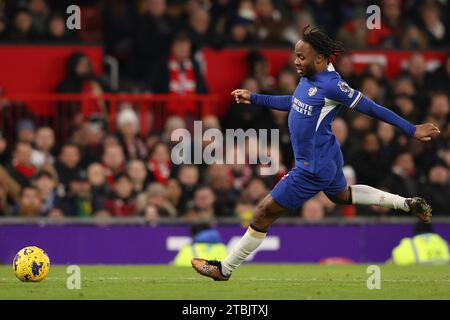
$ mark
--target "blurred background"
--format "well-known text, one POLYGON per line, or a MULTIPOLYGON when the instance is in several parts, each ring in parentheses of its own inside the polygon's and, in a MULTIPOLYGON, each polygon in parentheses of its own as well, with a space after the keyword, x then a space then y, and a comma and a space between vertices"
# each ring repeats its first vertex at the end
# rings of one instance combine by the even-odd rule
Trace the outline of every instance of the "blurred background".
MULTIPOLYGON (((378 103, 391 109, 413 123, 432 122, 440 128, 442 135, 428 144, 409 139, 393 127, 348 110, 341 111, 332 126, 344 154, 346 178, 349 184, 367 184, 407 197, 422 196, 433 206, 434 231, 450 241, 450 102, 450 46, 449 3, 445 0, 328 1, 324 0, 189 0, 92 1, 18 0, 0 3, 0 262, 9 263, 12 256, 25 244, 44 247, 56 263, 168 263, 191 238, 190 225, 205 221, 221 234, 220 241, 230 245, 245 231, 257 204, 292 167, 293 157, 287 124, 287 113, 248 105, 235 105, 229 94, 237 86, 255 92, 279 95, 291 94, 299 81, 292 63, 292 50, 307 25, 322 27, 331 37, 343 42, 348 51, 333 62, 336 69, 350 85, 378 103), (174 129, 183 128, 192 131, 194 120, 202 120, 203 129, 280 129, 279 171, 271 176, 260 175, 261 165, 240 164, 176 165, 171 161, 171 150, 176 143, 169 139, 174 129), (369 29, 365 23, 372 13, 366 13, 367 6, 377 4, 381 12, 379 28, 369 29)), ((251 259, 255 261, 309 262, 332 261, 356 262, 385 261, 402 238, 413 236, 416 219, 403 213, 375 207, 337 206, 320 193, 295 212, 288 212, 271 231, 267 240, 251 259)), ((204 148, 211 143, 196 136, 191 145, 204 148)))

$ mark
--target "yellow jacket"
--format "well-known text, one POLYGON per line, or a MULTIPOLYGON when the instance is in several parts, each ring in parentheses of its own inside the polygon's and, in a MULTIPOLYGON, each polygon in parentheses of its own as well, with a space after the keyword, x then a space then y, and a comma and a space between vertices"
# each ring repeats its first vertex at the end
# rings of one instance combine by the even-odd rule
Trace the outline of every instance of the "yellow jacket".
POLYGON ((445 264, 450 262, 449 249, 447 241, 437 234, 431 233, 427 233, 414 236, 413 238, 406 238, 402 239, 399 245, 392 250, 392 262, 397 265, 428 264, 445 264))

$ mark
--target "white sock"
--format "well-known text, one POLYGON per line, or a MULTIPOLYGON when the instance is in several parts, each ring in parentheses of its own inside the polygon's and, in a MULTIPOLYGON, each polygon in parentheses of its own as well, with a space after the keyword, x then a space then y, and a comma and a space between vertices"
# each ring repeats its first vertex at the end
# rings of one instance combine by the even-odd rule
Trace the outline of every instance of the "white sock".
POLYGON ((247 231, 238 243, 229 253, 225 259, 221 262, 223 275, 227 276, 231 274, 233 270, 235 270, 263 241, 266 235, 266 233, 256 231, 252 227, 248 227, 247 231))
POLYGON ((404 211, 410 211, 409 206, 405 203, 406 198, 377 189, 366 185, 350 185, 352 200, 353 204, 370 205, 375 205, 387 208, 403 210, 404 211))

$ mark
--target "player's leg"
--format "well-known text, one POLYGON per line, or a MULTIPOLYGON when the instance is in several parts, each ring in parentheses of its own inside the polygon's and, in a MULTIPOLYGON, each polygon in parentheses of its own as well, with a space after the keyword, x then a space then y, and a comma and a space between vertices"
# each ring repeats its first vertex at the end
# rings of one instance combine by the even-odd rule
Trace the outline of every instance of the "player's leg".
POLYGON ((371 187, 366 185, 353 185, 347 187, 341 191, 334 195, 326 195, 335 203, 343 204, 374 205, 392 209, 401 210, 406 212, 410 212, 418 216, 423 222, 431 222, 431 208, 424 199, 417 197, 411 198, 407 198, 371 187))
POLYGON ((253 216, 249 227, 244 235, 235 247, 230 252, 222 262, 222 273, 226 276, 230 275, 253 251, 257 249, 264 240, 267 234, 269 228, 275 220, 276 220, 287 210, 279 204, 273 199, 271 194, 268 194, 259 204, 253 216))
POLYGON ((273 199, 271 194, 268 194, 259 204, 253 216, 249 227, 244 235, 223 261, 222 262, 196 258, 192 260, 192 264, 195 270, 201 274, 212 278, 218 281, 224 281, 228 280, 232 272, 241 265, 244 260, 254 251, 255 251, 264 240, 270 225, 284 213, 286 209, 280 205, 273 199))
MULTIPOLYGON (((324 191, 328 198, 334 202, 340 204, 376 205, 383 207, 411 212, 419 217, 423 222, 430 222, 431 218, 431 208, 424 199, 416 197, 414 198, 406 198, 365 185, 357 185, 347 186, 345 177, 341 168, 337 172, 333 181, 324 191)), ((338 155, 335 160, 337 167, 342 168, 343 162, 342 155, 338 155)))
POLYGON ((319 184, 315 185, 310 182, 311 177, 303 172, 294 170, 288 173, 263 200, 259 204, 255 212, 250 225, 243 237, 222 262, 202 259, 193 259, 192 264, 195 270, 199 273, 219 281, 223 281, 228 280, 231 274, 251 253, 255 251, 264 240, 271 224, 285 212, 287 208, 297 208, 305 201, 321 190, 319 184))

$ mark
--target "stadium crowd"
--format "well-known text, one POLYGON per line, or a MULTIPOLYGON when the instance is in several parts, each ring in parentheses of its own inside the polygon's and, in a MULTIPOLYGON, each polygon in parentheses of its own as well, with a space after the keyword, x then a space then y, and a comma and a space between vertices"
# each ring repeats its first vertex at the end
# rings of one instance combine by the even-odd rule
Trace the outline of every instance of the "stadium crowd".
MULTIPOLYGON (((280 129, 280 170, 272 176, 260 175, 261 165, 173 165, 170 152, 175 143, 170 138, 173 130, 192 126, 187 119, 176 115, 168 117, 161 132, 152 131, 145 137, 140 135, 141 120, 131 104, 124 103, 117 117, 117 131, 112 131, 105 120, 107 106, 96 104, 91 111, 92 117, 74 117, 69 138, 59 142, 52 127, 37 127, 33 119, 22 119, 16 126, 16 136, 13 141, 0 134, 0 216, 115 216, 144 216, 150 221, 157 221, 158 217, 182 217, 193 218, 238 217, 248 222, 257 204, 293 165, 293 156, 289 138, 286 113, 250 105, 230 105, 224 118, 211 115, 202 119, 204 128, 280 129)), ((71 41, 102 40, 107 53, 117 57, 121 66, 121 90, 161 92, 208 92, 198 54, 204 46, 219 48, 235 46, 291 46, 300 38, 301 30, 308 24, 321 26, 331 35, 342 41, 347 48, 428 49, 448 47, 449 40, 447 6, 441 1, 409 1, 387 0, 379 2, 383 12, 382 29, 368 31, 364 26, 366 1, 272 1, 268 0, 214 1, 84 1, 85 5, 98 9, 102 23, 88 27, 89 33, 66 30, 64 10, 67 1, 0 1, 0 41, 27 42, 48 41, 56 43, 71 41)), ((408 139, 392 126, 373 120, 354 111, 342 110, 332 125, 344 153, 346 177, 349 183, 366 184, 408 197, 421 195, 431 203, 434 216, 449 215, 448 202, 450 195, 450 55, 438 69, 428 71, 422 53, 418 50, 410 59, 407 67, 392 81, 386 80, 384 66, 370 63, 363 73, 354 71, 350 56, 345 54, 333 64, 350 85, 378 103, 388 107, 413 123, 434 122, 442 132, 435 141, 424 143, 408 139)), ((295 71, 288 63, 275 78, 270 75, 268 61, 255 50, 248 54, 249 73, 242 83, 242 87, 258 93, 291 94, 299 81, 295 71)), ((318 221, 324 217, 387 216, 388 210, 372 207, 336 206, 322 193, 308 201, 298 212, 290 212, 288 216, 301 216, 310 221, 318 221)), ((101 77, 95 77, 87 56, 76 54, 69 59, 70 72, 55 90, 59 92, 107 91, 111 90, 101 77)), ((204 148, 208 143, 193 140, 204 148)))
POLYGON ((319 25, 331 36, 341 40, 348 49, 365 48, 418 50, 443 48, 448 45, 450 38, 448 13, 449 5, 447 1, 431 0, 385 0, 377 1, 355 0, 336 1, 330 0, 288 0, 284 1, 264 0, 96 0, 2 0, 0 4, 0 41, 16 43, 43 42, 57 43, 82 42, 102 42, 106 53, 119 59, 123 89, 136 90, 137 86, 158 90, 151 86, 151 76, 168 57, 172 39, 181 33, 190 39, 194 54, 204 47, 220 48, 242 46, 292 46, 300 39, 303 28, 308 25, 319 25), (67 7, 75 3, 82 8, 81 30, 66 29, 67 7), (369 30, 366 26, 366 7, 377 4, 382 12, 380 28, 369 30))

